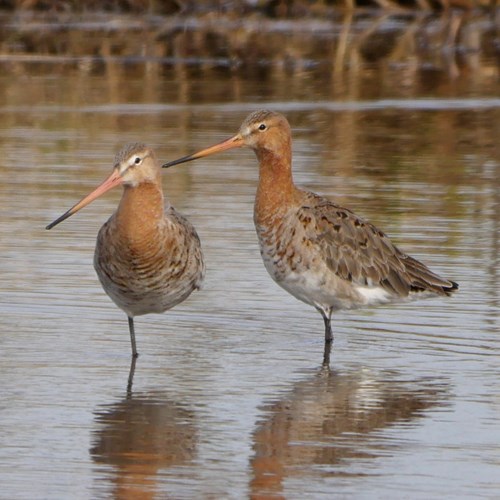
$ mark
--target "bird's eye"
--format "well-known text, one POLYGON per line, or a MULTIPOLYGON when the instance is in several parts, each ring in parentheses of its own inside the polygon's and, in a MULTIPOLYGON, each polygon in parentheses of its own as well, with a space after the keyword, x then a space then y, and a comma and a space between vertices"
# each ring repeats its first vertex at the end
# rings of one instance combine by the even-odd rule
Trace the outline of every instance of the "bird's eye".
POLYGON ((262 131, 266 130, 267 127, 266 126, 263 122, 258 128, 261 132, 262 131))
POLYGON ((142 160, 141 159, 140 157, 136 157, 134 160, 134 162, 136 165, 140 164, 142 160))

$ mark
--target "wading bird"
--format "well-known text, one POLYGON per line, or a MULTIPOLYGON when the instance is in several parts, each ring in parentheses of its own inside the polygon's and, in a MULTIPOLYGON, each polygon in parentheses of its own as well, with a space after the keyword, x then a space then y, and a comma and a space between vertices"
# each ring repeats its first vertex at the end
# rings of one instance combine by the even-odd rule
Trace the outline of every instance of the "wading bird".
POLYGON ((439 277, 420 262, 399 250, 383 232, 351 211, 314 193, 298 188, 294 183, 292 175, 291 129, 285 117, 278 113, 264 110, 252 113, 243 122, 237 134, 229 139, 198 152, 164 164, 165 168, 234 148, 247 146, 254 150, 259 162, 259 179, 254 208, 254 221, 264 265, 275 282, 298 299, 315 307, 323 317, 325 329, 325 347, 324 362, 328 364, 331 344, 333 340, 331 318, 333 311, 384 303, 426 295, 449 295, 459 287, 455 282, 439 277))
POLYGON ((111 175, 91 193, 45 228, 50 229, 75 213, 109 190, 121 184, 125 187, 118 208, 99 231, 94 256, 94 268, 105 291, 117 306, 127 314, 132 348, 132 356, 137 358, 134 324, 134 316, 165 312, 186 299, 194 291, 201 287, 205 270, 200 242, 194 227, 168 203, 165 208, 161 180, 161 168, 153 151, 144 144, 136 143, 127 145, 117 154, 111 175))

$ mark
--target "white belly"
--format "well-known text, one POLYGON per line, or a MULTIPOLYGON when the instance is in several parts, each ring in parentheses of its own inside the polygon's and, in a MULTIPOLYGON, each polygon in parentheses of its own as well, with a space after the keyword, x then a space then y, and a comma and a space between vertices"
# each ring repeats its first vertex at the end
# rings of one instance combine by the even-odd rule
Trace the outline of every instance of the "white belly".
MULTIPOLYGON (((301 244, 304 235, 297 230, 292 233, 283 230, 279 232, 257 227, 257 232, 260 241, 261 255, 266 269, 275 282, 299 300, 323 310, 330 309, 335 310, 356 308, 388 302, 395 298, 392 294, 378 285, 366 286, 359 285, 339 277, 328 267, 318 247, 314 245, 301 244)), ((282 228, 288 226, 284 223, 282 228)))
POLYGON ((274 281, 296 298, 315 307, 325 309, 331 308, 333 310, 349 309, 391 302, 395 297, 380 286, 360 286, 339 278, 325 266, 319 266, 323 270, 309 269, 287 273, 276 273, 276 268, 270 260, 264 259, 265 266, 274 281))

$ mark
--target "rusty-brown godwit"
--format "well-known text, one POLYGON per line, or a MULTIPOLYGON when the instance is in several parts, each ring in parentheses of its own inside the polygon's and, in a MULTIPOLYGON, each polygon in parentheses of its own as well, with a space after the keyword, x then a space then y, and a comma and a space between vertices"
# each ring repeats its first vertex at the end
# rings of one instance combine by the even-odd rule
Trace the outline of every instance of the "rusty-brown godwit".
POLYGON ((94 267, 105 291, 118 307, 127 313, 133 357, 137 357, 134 324, 134 317, 150 313, 162 313, 183 301, 202 284, 205 270, 200 241, 193 226, 169 204, 165 207, 161 181, 161 169, 153 151, 144 144, 136 143, 127 145, 117 154, 111 175, 98 187, 47 227, 49 230, 115 186, 123 184, 124 190, 117 210, 102 227, 98 234, 94 257, 94 267))
POLYGON ((253 149, 259 162, 259 179, 254 208, 254 220, 264 264, 271 277, 282 287, 298 299, 315 307, 323 317, 325 329, 325 363, 329 358, 330 346, 333 340, 331 318, 333 311, 378 304, 430 294, 449 295, 459 287, 455 282, 439 277, 420 262, 399 250, 384 233, 352 212, 316 194, 296 187, 292 176, 291 129, 285 117, 278 113, 264 110, 252 113, 245 119, 236 135, 227 140, 198 152, 164 164, 167 167, 204 157, 225 150, 246 146, 253 149))

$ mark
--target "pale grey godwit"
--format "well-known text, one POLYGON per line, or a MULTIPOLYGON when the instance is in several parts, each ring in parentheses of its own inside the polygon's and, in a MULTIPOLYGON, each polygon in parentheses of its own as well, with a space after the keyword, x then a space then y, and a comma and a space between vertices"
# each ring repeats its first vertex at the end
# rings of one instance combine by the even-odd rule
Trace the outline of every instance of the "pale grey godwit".
POLYGON ((200 241, 194 227, 169 204, 165 208, 161 180, 161 168, 153 151, 144 144, 136 143, 127 145, 117 154, 111 175, 97 188, 57 219, 45 228, 50 229, 116 186, 123 184, 124 190, 117 210, 102 227, 98 234, 94 257, 94 267, 105 291, 118 307, 127 313, 133 357, 137 357, 134 324, 134 317, 150 313, 162 313, 183 301, 195 290, 200 289, 205 271, 200 241))
POLYGON ((325 327, 325 363, 329 358, 330 346, 333 340, 331 318, 333 311, 384 303, 426 295, 448 295, 459 288, 455 282, 439 277, 420 262, 399 250, 384 233, 352 212, 316 194, 296 187, 292 175, 291 129, 285 117, 278 113, 264 110, 252 113, 245 119, 236 135, 220 143, 163 165, 167 167, 204 157, 225 150, 246 146, 253 149, 259 162, 259 179, 254 208, 254 220, 264 264, 271 277, 282 287, 298 299, 315 307, 322 315, 325 327))

